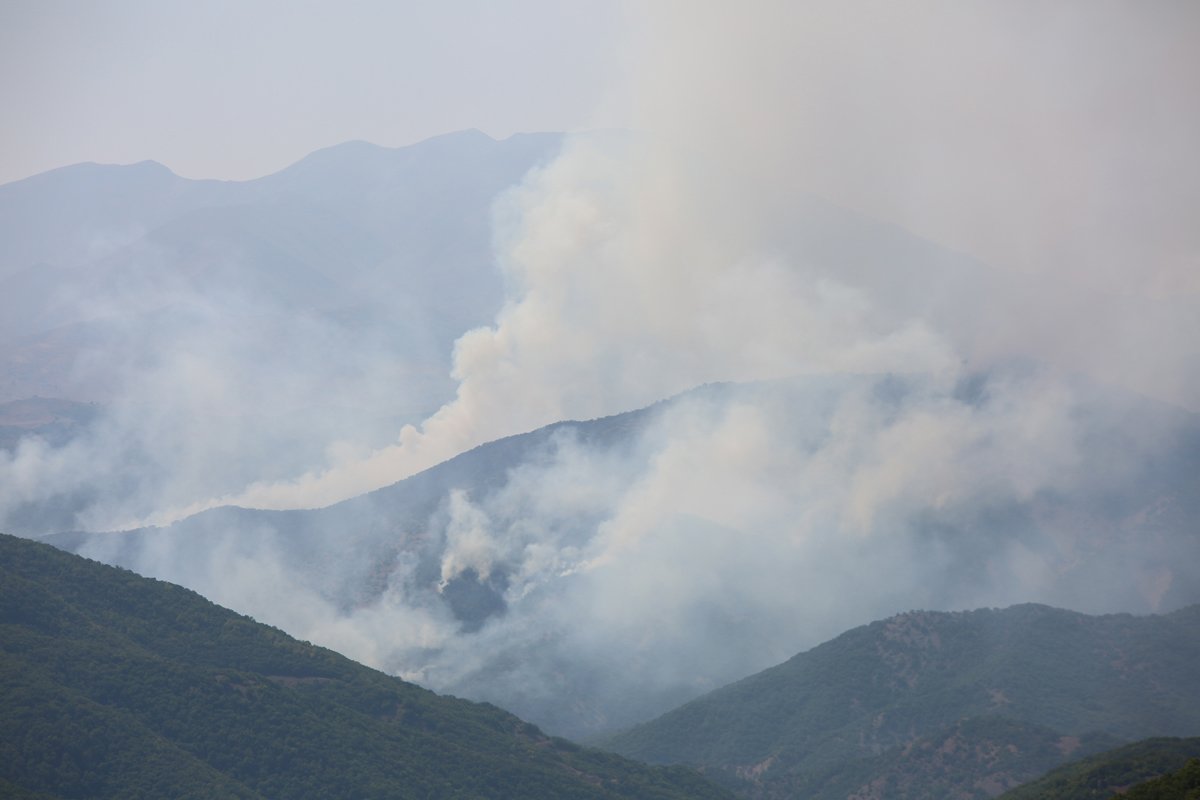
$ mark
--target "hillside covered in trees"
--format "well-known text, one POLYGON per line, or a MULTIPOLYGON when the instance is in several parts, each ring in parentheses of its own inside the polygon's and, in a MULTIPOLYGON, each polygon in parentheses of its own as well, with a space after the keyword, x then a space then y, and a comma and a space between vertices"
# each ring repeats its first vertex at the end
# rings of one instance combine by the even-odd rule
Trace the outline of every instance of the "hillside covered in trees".
MULTIPOLYGON (((1128 797, 1141 796, 1140 792, 1153 791, 1173 785, 1173 779, 1158 783, 1160 778, 1189 769, 1194 776, 1198 771, 1188 763, 1200 756, 1200 738, 1150 738, 1103 752, 1060 767, 1035 780, 1002 795, 1001 800, 1108 800, 1115 795, 1128 792, 1128 797)), ((1146 795, 1145 800, 1151 797, 1184 798, 1184 793, 1160 795, 1146 795)))
POLYGON ((616 752, 653 762, 694 765, 750 797, 775 798, 988 798, 1033 779, 1060 764, 1141 737, 1200 733, 1200 605, 1164 615, 1139 617, 1126 614, 1093 616, 1037 605, 966 612, 912 612, 857 628, 782 664, 711 693, 607 742, 616 752))
POLYGON ((720 798, 728 795, 689 770, 650 767, 543 735, 537 728, 493 706, 441 696, 370 669, 210 603, 193 592, 14 537, 0 535, 0 795, 20 797, 121 798, 370 798, 720 798))

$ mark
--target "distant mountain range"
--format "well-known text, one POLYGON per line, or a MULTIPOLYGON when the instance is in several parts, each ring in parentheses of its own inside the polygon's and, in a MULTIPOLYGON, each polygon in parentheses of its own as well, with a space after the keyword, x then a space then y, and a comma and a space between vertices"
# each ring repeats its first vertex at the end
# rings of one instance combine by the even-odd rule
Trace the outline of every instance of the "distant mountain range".
POLYGON ((124 167, 81 163, 0 186, 0 402, 39 396, 87 401, 109 399, 117 389, 122 364, 147 358, 148 346, 164 336, 186 336, 190 326, 214 322, 211 317, 189 318, 197 303, 213 302, 224 325, 249 325, 245 312, 267 319, 281 338, 301 335, 288 315, 314 316, 335 328, 387 336, 412 375, 403 395, 418 413, 436 407, 452 389, 447 379, 451 343, 466 329, 490 322, 503 296, 491 249, 491 206, 496 196, 558 150, 559 134, 523 134, 498 142, 474 130, 394 150, 356 141, 319 151, 275 174, 244 182, 184 179, 153 161, 124 167))
POLYGON ((905 799, 991 797, 1041 775, 1056 764, 1113 747, 1119 740, 1200 733, 1200 605, 1161 616, 1090 616, 1038 605, 1023 605, 1005 609, 954 613, 912 612, 857 628, 784 663, 713 692, 605 742, 615 752, 656 763, 689 764, 754 798, 905 799))
POLYGON ((649 767, 552 737, 498 708, 440 696, 362 666, 215 605, 187 590, 82 559, 40 544, 0 534, 0 795, 16 798, 454 798, 627 798, 637 800, 729 797, 690 770, 649 767))
POLYGON ((76 526, 65 522, 98 505, 125 506, 115 517, 142 518, 155 509, 239 491, 251 482, 299 475, 328 458, 330 447, 374 448, 393 441, 404 424, 418 422, 453 396, 456 382, 450 377, 453 343, 464 331, 490 323, 505 298, 493 251, 492 206, 532 168, 554 157, 564 140, 560 134, 521 134, 499 142, 477 131, 463 131, 397 149, 354 141, 322 150, 271 176, 240 182, 184 179, 152 161, 125 166, 78 164, 0 186, 0 459, 15 452, 22 437, 32 449, 45 444, 80 467, 23 492, 0 491, 0 529, 29 536, 76 526), (64 403, 80 403, 89 419, 63 414, 64 403), (4 410, 12 402, 25 409, 15 425, 4 410))
MULTIPOLYGON (((289 307, 328 310, 365 305, 423 313, 420 327, 453 339, 469 327, 489 321, 500 299, 500 278, 491 265, 491 205, 500 192, 518 183, 527 170, 553 156, 562 142, 561 134, 520 134, 499 142, 477 131, 464 131, 396 149, 356 141, 318 151, 284 170, 259 179, 241 182, 184 179, 154 161, 126 166, 79 164, 0 186, 0 340, 45 336, 55 327, 80 324, 110 312, 151 311, 172 299, 171 291, 215 292, 219 298, 238 288, 289 307), (98 291, 117 307, 96 302, 98 291)), ((16 390, 2 386, 6 399, 16 390)))

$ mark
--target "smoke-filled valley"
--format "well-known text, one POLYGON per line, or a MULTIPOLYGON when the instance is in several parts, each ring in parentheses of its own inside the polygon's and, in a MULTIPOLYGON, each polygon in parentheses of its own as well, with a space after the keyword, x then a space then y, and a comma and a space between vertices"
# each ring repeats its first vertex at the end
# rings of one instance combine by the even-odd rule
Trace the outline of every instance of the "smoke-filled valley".
POLYGON ((246 182, 189 181, 156 164, 75 165, 0 188, 0 528, 189 587, 222 604, 435 690, 493 702, 556 733, 586 738, 634 724, 865 622, 912 608, 951 610, 1039 602, 1090 613, 1170 611, 1200 601, 1200 285, 1197 281, 1200 113, 1190 86, 1196 13, 1182 5, 1070 4, 1078 19, 1017 3, 928 15, 890 7, 763 3, 747 14, 716 4, 657 3, 628 44, 635 130, 493 138, 467 131, 396 149, 354 142, 317 152, 279 173, 246 182))

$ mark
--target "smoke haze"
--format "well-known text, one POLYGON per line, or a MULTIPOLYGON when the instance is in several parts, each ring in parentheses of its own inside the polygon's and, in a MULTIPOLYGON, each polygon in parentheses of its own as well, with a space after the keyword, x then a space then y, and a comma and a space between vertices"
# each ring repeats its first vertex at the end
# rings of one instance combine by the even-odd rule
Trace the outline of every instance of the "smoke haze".
MULTIPOLYGON (((1196 490, 1200 464, 1199 162, 1197 8, 1191 3, 753 3, 660 3, 630 6, 629 84, 612 89, 635 109, 639 133, 578 135, 494 202, 491 245, 504 285, 484 325, 454 332, 452 380, 430 415, 407 414, 397 439, 381 445, 378 428, 336 446, 340 416, 297 438, 305 422, 260 430, 287 398, 320 394, 328 383, 347 404, 395 420, 385 348, 370 350, 291 320, 280 335, 239 331, 235 342, 203 332, 124 384, 169 415, 110 419, 113 440, 143 437, 156 480, 139 487, 133 508, 109 509, 103 497, 87 503, 76 524, 135 519, 166 523, 217 505, 287 510, 323 506, 409 478, 404 513, 383 512, 387 490, 310 516, 205 515, 157 533, 84 537, 80 551, 194 587, 213 599, 436 689, 490 699, 557 731, 580 735, 644 719, 680 700, 778 661, 849 626, 912 607, 956 608, 1040 601, 1087 611, 1154 611, 1200 599, 1196 490), (563 420, 603 418, 680 395, 638 416, 557 429, 526 448, 482 449, 441 484, 418 473, 475 446, 563 420), (264 414, 206 444, 233 466, 220 480, 169 457, 209 434, 213 417, 254 406, 264 414), (278 363, 296 380, 259 393, 257 365, 278 363), (314 447, 284 461, 274 454, 295 438, 314 447), (322 365, 353 350, 348 379, 322 365), (270 341, 270 351, 243 361, 244 341, 270 341), (251 372, 230 386, 230 362, 251 372)), ((19 500, 88 488, 76 467, 83 453, 30 442, 0 463, 19 500)))
MULTIPOLYGON (((1200 168, 1189 144, 1200 137, 1200 113, 1190 77, 1200 72, 1192 42, 1200 16, 1189 4, 1069 3, 1048 11, 1031 4, 766 3, 735 9, 719 4, 656 4, 642 21, 631 95, 653 144, 612 154, 593 140, 580 141, 552 166, 534 176, 502 206, 499 252, 512 292, 494 327, 463 336, 456 350, 457 401, 403 439, 407 457, 383 460, 390 474, 409 474, 469 445, 564 418, 584 418, 634 407, 699 383, 821 370, 925 369, 960 358, 982 363, 1028 354, 1194 410, 1199 409, 1196 209, 1200 207, 1200 168), (805 259, 802 211, 814 196, 881 219, 980 260, 982 274, 896 274, 885 252, 847 268, 805 259), (485 411, 520 417, 492 424, 485 411)), ((239 499, 252 504, 272 498, 251 493, 239 499)))

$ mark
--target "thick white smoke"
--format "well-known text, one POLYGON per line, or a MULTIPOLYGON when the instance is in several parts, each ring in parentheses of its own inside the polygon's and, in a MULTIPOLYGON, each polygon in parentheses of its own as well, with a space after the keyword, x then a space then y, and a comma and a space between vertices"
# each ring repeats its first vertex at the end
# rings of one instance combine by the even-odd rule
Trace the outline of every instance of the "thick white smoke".
MULTIPOLYGON (((396 550, 380 592, 356 605, 340 606, 278 565, 291 543, 282 523, 249 555, 241 545, 198 562, 167 549, 139 554, 128 563, 436 688, 492 699, 559 730, 580 733, 642 719, 670 702, 774 662, 847 626, 915 606, 947 608, 1039 600, 1089 610, 1148 610, 1196 596, 1194 525, 1172 521, 1188 510, 1196 456, 1174 450, 1195 419, 1162 403, 1200 410, 1200 303, 1197 296, 1200 114, 1195 97, 1197 10, 1189 3, 878 3, 660 3, 630 7, 638 23, 628 93, 642 134, 581 136, 497 203, 495 240, 508 297, 492 325, 464 333, 454 349, 455 399, 366 458, 327 459, 298 479, 266 479, 194 506, 313 507, 394 482, 477 444, 567 418, 592 418, 636 408, 709 381, 765 382, 738 390, 701 392, 662 408, 621 447, 604 448, 564 435, 535 460, 498 462, 492 479, 442 493, 435 513, 388 531, 396 550)), ((347 542, 351 534, 334 524, 325 535, 347 542)))
POLYGON ((511 297, 494 326, 465 334, 456 350, 457 400, 363 464, 320 471, 295 484, 261 484, 229 501, 284 506, 333 499, 413 473, 471 445, 563 418, 615 413, 709 380, 740 380, 823 370, 938 370, 966 358, 978 365, 1026 354, 1196 410, 1200 408, 1196 208, 1200 208, 1200 168, 1190 143, 1200 137, 1200 112, 1189 77, 1200 70, 1192 41, 1200 16, 1189 3, 1070 3, 1050 9, 1031 3, 901 5, 868 1, 849 3, 659 3, 632 9, 637 33, 630 97, 647 140, 581 139, 499 205, 497 242, 511 297), (885 252, 865 250, 853 264, 815 262, 806 251, 818 234, 804 218, 815 197, 896 225, 978 259, 941 273, 908 270, 885 252))

